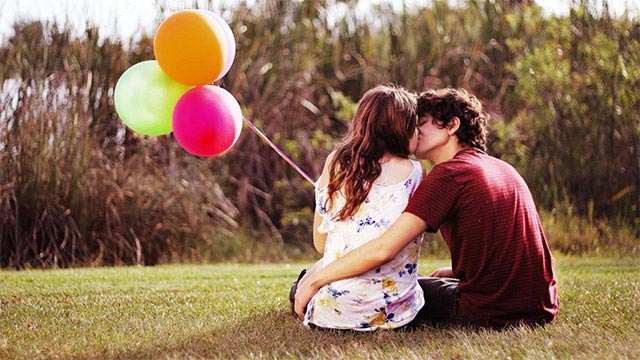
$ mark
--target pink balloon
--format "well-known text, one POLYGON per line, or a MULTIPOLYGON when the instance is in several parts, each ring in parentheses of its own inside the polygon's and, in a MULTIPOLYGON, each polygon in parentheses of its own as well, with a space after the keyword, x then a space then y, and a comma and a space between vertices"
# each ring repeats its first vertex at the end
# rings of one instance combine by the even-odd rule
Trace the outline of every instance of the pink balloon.
POLYGON ((227 47, 227 55, 225 63, 223 70, 217 78, 216 81, 224 77, 230 69, 235 59, 236 47, 236 43, 234 35, 231 28, 225 20, 218 14, 208 10, 204 10, 206 13, 214 18, 222 28, 225 35, 227 47))
POLYGON ((184 149, 193 154, 205 157, 217 155, 226 151, 235 143, 241 133, 243 117, 240 106, 233 95, 220 87, 212 85, 202 85, 194 88, 186 92, 177 102, 173 112, 173 130, 176 140, 184 149))

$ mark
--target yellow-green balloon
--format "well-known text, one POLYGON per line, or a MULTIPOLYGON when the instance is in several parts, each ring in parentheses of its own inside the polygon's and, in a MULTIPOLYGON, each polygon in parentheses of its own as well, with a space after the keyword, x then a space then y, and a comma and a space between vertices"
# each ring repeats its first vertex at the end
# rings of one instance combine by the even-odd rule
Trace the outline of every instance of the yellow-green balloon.
POLYGON ((191 86, 182 84, 173 80, 162 71, 157 61, 151 60, 137 63, 125 71, 119 79, 114 90, 114 100, 116 111, 124 123, 135 132, 145 135, 163 135, 172 132, 172 115, 175 105, 179 99, 191 86))

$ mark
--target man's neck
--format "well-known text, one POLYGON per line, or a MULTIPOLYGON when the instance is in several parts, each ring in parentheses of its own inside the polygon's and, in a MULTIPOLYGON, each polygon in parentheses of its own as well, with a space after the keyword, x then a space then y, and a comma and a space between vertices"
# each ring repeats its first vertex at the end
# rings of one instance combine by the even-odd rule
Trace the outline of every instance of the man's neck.
POLYGON ((437 164, 453 159, 458 152, 463 150, 468 147, 460 144, 456 141, 449 144, 443 148, 433 161, 437 164))

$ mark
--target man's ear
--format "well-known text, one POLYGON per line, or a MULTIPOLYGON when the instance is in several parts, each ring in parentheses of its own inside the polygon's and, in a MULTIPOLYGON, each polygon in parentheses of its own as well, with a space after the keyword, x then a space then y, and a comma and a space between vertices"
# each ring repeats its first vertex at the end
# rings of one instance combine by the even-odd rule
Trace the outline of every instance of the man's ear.
POLYGON ((453 135, 456 133, 460 126, 460 120, 459 118, 454 116, 454 117, 451 118, 449 123, 448 126, 448 131, 449 135, 453 135))

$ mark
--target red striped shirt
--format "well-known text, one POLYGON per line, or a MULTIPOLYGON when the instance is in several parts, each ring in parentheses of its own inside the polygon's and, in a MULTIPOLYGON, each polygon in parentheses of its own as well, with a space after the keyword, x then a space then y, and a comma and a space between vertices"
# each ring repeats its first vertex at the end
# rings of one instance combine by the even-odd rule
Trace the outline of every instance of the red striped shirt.
POLYGON ((436 165, 418 188, 405 211, 414 214, 426 222, 429 231, 435 232, 439 229, 451 253, 453 273, 459 278, 460 310, 471 319, 481 324, 498 325, 518 323, 543 323, 551 321, 557 316, 558 310, 556 279, 553 268, 554 264, 531 193, 523 179, 512 166, 475 148, 461 150, 453 159, 436 165))

